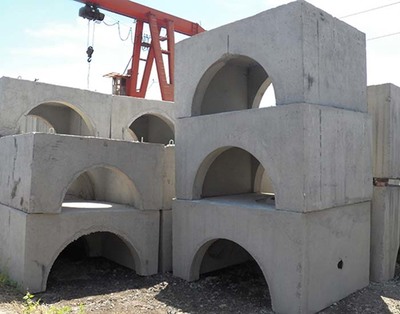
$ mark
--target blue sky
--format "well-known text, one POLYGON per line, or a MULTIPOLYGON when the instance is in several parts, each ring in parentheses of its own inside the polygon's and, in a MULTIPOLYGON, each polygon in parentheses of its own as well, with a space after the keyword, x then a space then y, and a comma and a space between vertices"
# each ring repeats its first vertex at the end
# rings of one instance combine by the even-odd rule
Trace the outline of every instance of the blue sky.
MULTIPOLYGON (((88 65, 86 61, 86 54, 88 31, 87 21, 78 17, 78 10, 83 5, 72 0, 1 0, 0 9, 0 76, 19 77, 29 80, 38 79, 43 82, 81 88, 87 88, 88 65)), ((260 12, 288 2, 276 0, 216 0, 188 1, 142 0, 137 2, 199 23, 207 30, 260 12)), ((122 73, 131 56, 132 45, 130 41, 122 42, 119 38, 117 26, 108 27, 102 23, 95 27, 94 53, 90 73, 90 89, 108 93, 111 88, 111 81, 101 75, 114 71, 122 73)), ((367 41, 367 51, 368 85, 390 82, 400 86, 400 34, 379 39, 367 41)), ((400 3, 380 9, 345 18, 344 21, 366 33, 367 39, 393 33, 400 32, 400 3)), ((339 18, 346 15, 397 2, 392 0, 335 0, 309 0, 312 4, 339 18)), ((121 35, 125 36, 134 25, 131 20, 103 11, 106 15, 106 21, 113 22, 117 20, 121 21, 121 35)), ((154 83, 150 89, 157 88, 154 83)))

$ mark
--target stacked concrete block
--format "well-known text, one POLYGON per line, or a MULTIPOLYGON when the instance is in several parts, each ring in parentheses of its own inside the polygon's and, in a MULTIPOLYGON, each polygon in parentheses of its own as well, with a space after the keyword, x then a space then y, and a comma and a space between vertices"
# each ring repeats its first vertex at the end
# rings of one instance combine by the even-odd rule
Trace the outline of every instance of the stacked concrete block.
POLYGON ((203 273, 241 262, 251 256, 260 267, 269 286, 273 309, 279 313, 310 313, 318 311, 368 284, 369 280, 370 212, 372 185, 370 142, 371 122, 366 112, 365 39, 362 33, 303 1, 298 1, 199 35, 176 44, 176 96, 178 108, 176 131, 177 144, 176 153, 177 200, 173 202, 173 274, 188 280, 196 280, 203 273), (277 107, 257 109, 259 99, 272 82, 275 90, 277 107))
POLYGON ((373 169, 374 183, 371 216, 371 280, 376 281, 385 281, 394 277, 396 262, 398 256, 400 236, 400 184, 399 180, 400 176, 400 140, 398 135, 400 131, 400 88, 391 84, 383 84, 385 85, 372 86, 368 87, 368 108, 373 120, 373 169))
POLYGON ((110 103, 112 96, 83 90, 41 83, 2 77, 0 80, 0 107, 3 113, 8 113, 0 115, 0 136, 29 132, 30 131, 42 131, 37 125, 44 124, 54 130, 50 131, 54 133, 89 136, 109 137, 110 131, 110 122, 111 116, 110 103), (33 124, 29 118, 34 119, 33 124))
POLYGON ((143 142, 159 143, 165 145, 174 143, 175 139, 174 132, 176 105, 170 102, 144 99, 140 99, 129 97, 113 97, 111 103, 112 114, 111 127, 111 137, 117 139, 131 140, 143 142))
POLYGON ((67 246, 76 240, 84 238, 88 256, 103 256, 120 264, 135 269, 138 274, 147 275, 172 269, 172 248, 171 203, 174 196, 175 175, 174 134, 174 104, 166 104, 163 109, 162 102, 107 95, 69 88, 2 77, 0 81, 0 110, 4 113, 0 117, 0 270, 18 283, 21 289, 36 292, 45 290, 50 271, 56 259, 67 246), (137 128, 147 143, 135 142, 136 138, 124 138, 124 130, 142 116, 147 116, 137 128), (166 123, 154 122, 153 115, 166 123), (162 134, 168 126, 168 135, 162 134))

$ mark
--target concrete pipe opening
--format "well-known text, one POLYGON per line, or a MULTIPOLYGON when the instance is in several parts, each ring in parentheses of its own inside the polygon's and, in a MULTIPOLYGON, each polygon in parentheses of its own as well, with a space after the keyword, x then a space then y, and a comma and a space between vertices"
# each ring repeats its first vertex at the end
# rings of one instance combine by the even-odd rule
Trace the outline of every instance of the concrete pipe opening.
POLYGON ((194 276, 201 279, 199 281, 212 282, 214 287, 216 287, 221 294, 228 294, 231 299, 233 294, 236 302, 246 304, 246 308, 250 312, 254 313, 272 308, 269 288, 263 272, 258 263, 246 249, 234 242, 226 239, 216 239, 208 242, 202 246, 195 256, 192 266, 192 271, 198 274, 194 276))
POLYGON ((65 194, 62 206, 63 210, 68 209, 101 209, 118 207, 116 205, 125 205, 136 208, 140 208, 140 201, 139 194, 135 186, 128 176, 116 168, 110 167, 94 167, 83 172, 78 175, 69 186, 65 194))
POLYGON ((134 140, 152 143, 164 144, 166 145, 172 142, 170 141, 175 141, 174 128, 173 123, 167 119, 163 117, 157 115, 149 114, 145 114, 134 121, 129 127, 130 133, 134 140))
POLYGON ((135 258, 137 258, 137 253, 123 240, 118 236, 109 232, 95 232, 81 237, 67 245, 58 256, 52 266, 47 281, 47 288, 51 289, 58 286, 72 286, 76 285, 80 282, 79 286, 82 287, 82 282, 86 282, 85 286, 90 286, 91 282, 99 284, 109 277, 112 281, 113 274, 119 273, 135 275, 135 258))
MULTIPOLYGON (((242 203, 245 202, 255 203, 266 206, 275 207, 275 194, 272 182, 267 172, 260 162, 252 155, 242 149, 234 147, 225 150, 215 157, 209 155, 209 158, 215 158, 207 169, 200 169, 198 175, 197 179, 201 180, 202 173, 205 173, 204 179, 201 192, 201 198, 208 198, 213 197, 214 200, 229 201, 242 203)), ((207 162, 204 162, 202 168, 207 167, 207 162)))
POLYGON ((192 116, 211 114, 232 111, 263 107, 274 105, 276 102, 271 79, 265 70, 257 61, 245 56, 234 55, 230 55, 212 65, 205 73, 197 86, 193 101, 192 116))
POLYGON ((39 105, 32 109, 19 120, 18 124, 21 133, 36 132, 55 133, 62 134, 86 136, 95 136, 93 127, 87 118, 75 108, 71 105, 60 102, 48 102, 39 105))

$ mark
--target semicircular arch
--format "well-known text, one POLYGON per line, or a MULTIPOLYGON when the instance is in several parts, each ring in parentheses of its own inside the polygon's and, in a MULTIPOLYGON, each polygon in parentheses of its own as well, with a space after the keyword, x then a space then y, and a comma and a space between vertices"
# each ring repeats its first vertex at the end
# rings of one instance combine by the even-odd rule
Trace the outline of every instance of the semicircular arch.
POLYGON ((58 247, 50 259, 45 271, 43 279, 43 285, 42 290, 45 291, 46 289, 48 278, 52 268, 56 260, 62 252, 66 249, 68 245, 82 237, 95 233, 108 233, 112 234, 116 236, 126 245, 129 250, 134 261, 136 272, 141 263, 142 257, 140 254, 140 250, 137 249, 138 244, 132 243, 128 240, 128 236, 118 231, 113 228, 102 226, 97 226, 95 225, 90 228, 79 231, 70 236, 60 245, 58 247))
POLYGON ((198 166, 193 179, 192 188, 192 195, 194 199, 199 199, 202 197, 203 185, 205 181, 208 172, 211 166, 219 156, 231 149, 238 149, 248 154, 252 157, 259 163, 252 176, 253 180, 253 192, 259 192, 257 191, 261 186, 261 181, 265 171, 268 173, 268 179, 271 192, 273 190, 276 194, 275 183, 275 173, 272 169, 268 156, 264 156, 262 159, 257 153, 250 150, 242 145, 232 145, 230 146, 225 146, 217 148, 207 154, 201 161, 198 166))
POLYGON ((267 88, 273 83, 273 79, 270 74, 263 65, 253 58, 245 55, 235 54, 226 54, 209 66, 202 75, 197 85, 193 96, 191 114, 193 116, 239 110, 250 109, 259 107, 263 95, 267 88))
POLYGON ((273 306, 275 292, 275 287, 269 284, 273 281, 271 281, 270 271, 273 270, 267 269, 266 265, 272 265, 272 263, 268 263, 268 261, 264 261, 261 264, 261 257, 255 252, 247 247, 248 246, 237 239, 232 239, 228 237, 212 237, 204 240, 193 250, 191 256, 190 275, 191 279, 195 279, 199 278, 201 265, 204 257, 207 251, 213 243, 219 240, 224 240, 232 242, 242 248, 251 255, 261 270, 264 277, 268 285, 271 297, 271 302, 273 306))
POLYGON ((132 179, 120 169, 114 165, 102 164, 97 164, 78 171, 71 176, 68 181, 61 194, 60 207, 61 207, 69 189, 78 178, 83 175, 88 174, 94 186, 95 194, 97 190, 97 196, 96 200, 107 201, 114 203, 119 203, 129 205, 139 209, 143 207, 141 193, 132 179), (99 192, 109 193, 99 197, 99 192), (96 187, 96 184, 100 184, 101 186, 96 187))
POLYGON ((132 118, 127 129, 133 133, 133 138, 141 141, 143 138, 143 141, 147 142, 163 144, 168 144, 171 140, 175 141, 175 126, 172 119, 165 113, 161 111, 150 111, 143 113, 139 114, 132 118))
POLYGON ((43 119, 48 121, 55 129, 57 133, 66 134, 95 136, 95 125, 89 114, 79 107, 68 102, 55 100, 46 100, 31 108, 22 115, 18 120, 18 124, 24 116, 38 116, 43 119), (66 126, 65 124, 66 120, 70 125, 66 126), (68 115, 69 120, 64 117, 68 115), (79 126, 72 127, 74 124, 79 126))

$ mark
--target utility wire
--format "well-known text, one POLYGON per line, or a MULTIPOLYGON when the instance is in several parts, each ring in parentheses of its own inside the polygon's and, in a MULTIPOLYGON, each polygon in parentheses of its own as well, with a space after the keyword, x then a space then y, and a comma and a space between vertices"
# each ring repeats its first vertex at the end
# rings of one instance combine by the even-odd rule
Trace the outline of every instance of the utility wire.
POLYGON ((344 16, 340 17, 341 19, 350 17, 362 14, 373 11, 384 8, 395 5, 400 3, 400 1, 395 2, 377 7, 362 11, 354 13, 344 16))
POLYGON ((392 33, 379 36, 375 37, 369 38, 366 40, 369 41, 379 39, 388 37, 396 35, 400 35, 400 32, 394 32, 396 33, 392 33))

